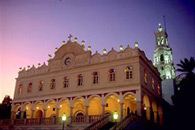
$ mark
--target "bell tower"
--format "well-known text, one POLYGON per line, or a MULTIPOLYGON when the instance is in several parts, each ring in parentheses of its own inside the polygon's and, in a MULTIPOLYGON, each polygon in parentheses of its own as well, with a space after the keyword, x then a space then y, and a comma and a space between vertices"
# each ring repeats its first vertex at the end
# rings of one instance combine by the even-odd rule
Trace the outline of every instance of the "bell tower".
POLYGON ((159 31, 155 32, 156 45, 153 56, 153 63, 156 68, 157 66, 158 71, 159 71, 161 79, 162 79, 162 90, 163 98, 168 102, 171 104, 172 104, 171 96, 174 94, 174 86, 175 70, 172 53, 172 50, 169 45, 168 40, 168 35, 165 28, 164 30, 159 22, 159 24, 158 30, 159 31))
POLYGON ((169 79, 174 79, 175 77, 175 69, 173 60, 172 51, 172 50, 169 45, 168 40, 168 36, 166 30, 164 30, 161 26, 161 24, 159 24, 158 31, 159 32, 155 33, 156 43, 156 49, 155 47, 153 58, 154 58, 153 61, 154 66, 157 67, 160 74, 160 76, 162 80, 169 79))

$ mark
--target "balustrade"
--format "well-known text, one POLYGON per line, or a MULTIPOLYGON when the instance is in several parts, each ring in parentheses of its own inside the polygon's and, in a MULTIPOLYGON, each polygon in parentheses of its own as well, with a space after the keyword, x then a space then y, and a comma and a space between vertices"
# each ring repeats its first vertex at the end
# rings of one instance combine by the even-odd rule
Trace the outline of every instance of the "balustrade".
POLYGON ((110 116, 112 115, 105 115, 107 116, 103 117, 99 120, 95 122, 88 127, 83 130, 97 130, 106 124, 110 121, 110 116))
MULTIPOLYGON (((10 124, 19 125, 47 125, 58 124, 62 124, 62 120, 60 116, 59 118, 40 118, 24 119, 17 119, 11 120, 13 119, 8 119, 0 120, 0 124, 1 126, 4 125, 12 125, 10 124)), ((66 123, 70 123, 71 120, 71 123, 87 123, 87 121, 86 116, 78 116, 74 117, 67 117, 66 123)), ((104 116, 100 115, 91 115, 87 117, 89 118, 88 123, 93 123, 99 120, 104 116)))

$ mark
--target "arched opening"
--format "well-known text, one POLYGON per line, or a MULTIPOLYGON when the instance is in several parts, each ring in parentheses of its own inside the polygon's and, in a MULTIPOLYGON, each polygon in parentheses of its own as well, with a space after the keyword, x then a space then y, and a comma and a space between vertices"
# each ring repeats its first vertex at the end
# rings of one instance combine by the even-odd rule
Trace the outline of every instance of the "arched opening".
POLYGON ((43 117, 43 113, 42 110, 37 110, 35 113, 34 119, 35 118, 42 118, 43 117))
POLYGON ((21 117, 21 106, 20 105, 16 105, 14 109, 15 112, 14 119, 20 119, 21 117))
POLYGON ((120 101, 117 95, 113 94, 112 94, 108 96, 107 95, 105 102, 105 112, 111 112, 112 113, 116 111, 118 113, 119 117, 121 117, 120 114, 121 116, 120 110, 120 106, 119 101, 120 101))
POLYGON ((157 105, 155 101, 153 103, 152 101, 152 106, 153 120, 156 124, 157 122, 157 105))
POLYGON ((84 113, 82 112, 77 112, 76 115, 76 117, 79 117, 84 116, 84 113))
POLYGON ((59 116, 60 118, 63 114, 64 113, 67 115, 65 116, 70 116, 70 104, 68 99, 62 99, 59 103, 59 109, 60 107, 59 112, 59 116))
POLYGON ((99 97, 95 96, 91 98, 90 97, 89 102, 88 115, 101 115, 102 114, 102 110, 101 99, 99 97))
POLYGON ((53 115, 56 115, 56 105, 54 100, 50 100, 52 101, 48 101, 45 106, 46 106, 46 113, 45 117, 47 118, 51 118, 55 116, 53 115))
POLYGON ((50 87, 51 89, 55 89, 55 79, 52 79, 50 82, 50 87))
POLYGON ((162 53, 160 56, 160 61, 163 62, 164 61, 164 57, 162 53))
POLYGON ((165 65, 165 71, 166 79, 171 79, 172 78, 171 73, 171 68, 168 64, 166 67, 165 65))
POLYGON ((77 113, 80 112, 84 114, 85 116, 85 102, 83 98, 78 98, 74 100, 73 105, 73 116, 77 116, 77 113))
POLYGON ((148 120, 150 120, 150 104, 149 99, 147 95, 146 94, 143 98, 143 103, 142 112, 142 116, 148 120))
POLYGON ((163 114, 162 107, 160 106, 158 106, 158 116, 159 124, 162 125, 163 125, 163 114))
POLYGON ((64 88, 68 88, 69 84, 69 78, 70 77, 66 76, 64 78, 63 84, 64 88))
POLYGON ((123 117, 124 117, 130 114, 131 113, 135 113, 136 111, 136 101, 135 96, 131 94, 127 94, 123 99, 123 104, 124 102, 123 107, 123 117))
POLYGON ((41 112, 43 112, 43 103, 40 101, 37 102, 35 103, 33 108, 35 110, 32 118, 41 118, 44 117, 43 113, 41 113, 41 112), (38 110, 39 112, 37 113, 38 110), (40 111, 42 111, 40 112, 40 111), (36 113, 37 113, 37 114, 36 113), (41 114, 40 113, 41 113, 41 114))
POLYGON ((20 84, 18 88, 18 94, 22 94, 22 92, 23 84, 20 84))
POLYGON ((80 73, 77 77, 78 81, 78 83, 77 81, 78 86, 82 86, 83 84, 83 75, 81 74, 80 73))
POLYGON ((28 93, 32 91, 32 83, 29 83, 28 86, 27 91, 28 93))
POLYGON ((43 86, 44 82, 42 79, 39 83, 38 90, 41 91, 43 90, 43 86))
POLYGON ((26 103, 23 107, 23 113, 24 111, 23 118, 26 119, 32 118, 31 117, 32 112, 31 109, 31 104, 30 103, 26 103))

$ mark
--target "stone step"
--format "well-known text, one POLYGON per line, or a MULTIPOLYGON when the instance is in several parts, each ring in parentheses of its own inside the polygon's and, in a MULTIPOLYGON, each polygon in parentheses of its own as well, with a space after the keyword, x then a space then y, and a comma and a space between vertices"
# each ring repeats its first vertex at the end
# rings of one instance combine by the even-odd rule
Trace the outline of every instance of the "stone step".
MULTIPOLYGON (((0 126, 0 130, 62 130, 62 125, 16 125, 14 126, 0 126)), ((72 125, 65 126, 65 130, 81 130, 85 128, 91 124, 87 123, 76 123, 78 124, 74 123, 76 124, 70 124, 72 125)))

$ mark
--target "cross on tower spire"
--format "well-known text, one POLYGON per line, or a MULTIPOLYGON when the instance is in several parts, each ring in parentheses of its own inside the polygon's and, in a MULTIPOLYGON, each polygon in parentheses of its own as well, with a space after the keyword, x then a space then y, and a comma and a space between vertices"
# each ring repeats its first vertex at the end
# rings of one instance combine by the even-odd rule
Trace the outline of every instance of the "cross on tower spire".
POLYGON ((69 39, 70 42, 72 37, 73 37, 70 33, 68 37, 69 39))

